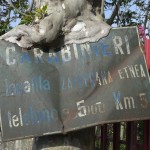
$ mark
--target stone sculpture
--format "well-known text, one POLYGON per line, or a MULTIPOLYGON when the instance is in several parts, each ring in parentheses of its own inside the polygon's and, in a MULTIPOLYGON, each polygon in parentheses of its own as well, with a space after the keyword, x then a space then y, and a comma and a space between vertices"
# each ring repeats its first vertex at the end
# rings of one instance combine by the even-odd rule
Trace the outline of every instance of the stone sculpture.
POLYGON ((45 45, 54 43, 54 41, 57 42, 57 39, 61 39, 62 43, 66 45, 66 44, 77 43, 94 42, 105 36, 109 33, 110 27, 109 25, 108 25, 104 22, 102 16, 97 13, 100 8, 96 5, 96 1, 94 0, 35 0, 35 7, 40 8, 45 5, 47 5, 47 13, 45 17, 34 22, 33 25, 28 26, 26 25, 19 25, 7 33, 1 36, 0 39, 8 41, 13 43, 17 43, 20 47, 26 48, 33 47, 40 45, 45 45))

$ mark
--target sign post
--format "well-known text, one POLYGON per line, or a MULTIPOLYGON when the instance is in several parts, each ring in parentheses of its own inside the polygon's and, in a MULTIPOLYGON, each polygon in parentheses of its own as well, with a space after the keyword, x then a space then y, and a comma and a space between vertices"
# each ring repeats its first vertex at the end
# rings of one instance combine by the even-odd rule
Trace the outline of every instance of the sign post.
POLYGON ((145 119, 150 119, 150 110, 150 90, 149 77, 145 62, 144 56, 139 44, 138 33, 136 27, 131 27, 129 28, 124 28, 112 29, 109 35, 95 43, 75 44, 66 46, 52 50, 35 48, 33 50, 25 51, 15 45, 1 41, 0 52, 0 94, 1 124, 3 140, 13 140, 28 137, 35 137, 45 135, 50 135, 62 133, 65 134, 69 132, 105 123, 145 119))

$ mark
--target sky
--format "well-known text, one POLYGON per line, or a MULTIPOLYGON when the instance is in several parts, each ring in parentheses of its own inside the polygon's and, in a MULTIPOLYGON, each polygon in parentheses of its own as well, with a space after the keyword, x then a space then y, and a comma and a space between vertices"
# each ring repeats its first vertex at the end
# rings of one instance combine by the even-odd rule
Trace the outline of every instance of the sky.
MULTIPOLYGON (((17 26, 20 22, 20 19, 16 19, 15 21, 11 22, 11 26, 13 27, 17 26)), ((31 1, 33 0, 28 0, 29 4, 31 4, 31 1)), ((13 15, 12 13, 11 15, 13 15)))
MULTIPOLYGON (((140 14, 141 15, 136 17, 138 18, 143 16, 144 18, 145 13, 140 10, 141 9, 136 8, 136 6, 131 3, 130 4, 129 6, 125 6, 127 7, 123 10, 121 7, 121 10, 125 11, 131 10, 132 12, 134 10, 140 14)), ((111 15, 112 13, 112 10, 105 10, 105 16, 107 20, 111 15)), ((18 19, 10 24, 14 27, 18 25, 20 21, 20 19, 18 19)), ((148 0, 145 0, 146 3, 148 3, 148 0)), ((29 3, 31 3, 31 0, 29 0, 29 3)), ((116 27, 115 23, 113 26, 116 27)), ((109 1, 111 2, 111 0, 106 0, 109 1)), ((136 0, 131 0, 134 1, 136 0)), ((13 15, 12 13, 11 15, 13 15)))

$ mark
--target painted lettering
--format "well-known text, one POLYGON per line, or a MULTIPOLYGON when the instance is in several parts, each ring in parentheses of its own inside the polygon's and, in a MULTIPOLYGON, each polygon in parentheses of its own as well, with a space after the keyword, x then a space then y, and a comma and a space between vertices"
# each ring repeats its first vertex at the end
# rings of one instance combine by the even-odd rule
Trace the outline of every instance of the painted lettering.
POLYGON ((12 56, 11 53, 11 52, 15 52, 15 47, 13 46, 11 47, 7 47, 6 50, 6 61, 7 65, 12 65, 16 64, 16 59, 10 57, 12 56))
MULTIPOLYGON (((120 55, 118 54, 124 55, 125 53, 123 47, 123 39, 119 36, 115 36, 113 40, 113 42, 115 50, 115 54, 120 55)), ((124 39, 126 46, 126 54, 131 54, 129 43, 128 36, 126 35, 125 34, 124 39)))
POLYGON ((67 46, 61 50, 62 57, 62 61, 65 62, 71 61, 71 55, 70 46, 67 46))
POLYGON ((6 114, 8 115, 9 127, 12 128, 13 127, 12 124, 11 117, 11 113, 9 112, 6 114))
POLYGON ((96 72, 96 81, 98 82, 99 86, 106 85, 112 83, 113 81, 112 77, 109 71, 99 71, 101 72, 96 72))
POLYGON ((15 127, 15 128, 19 127, 28 126, 30 125, 31 126, 39 124, 51 123, 53 121, 58 119, 58 113, 56 109, 47 110, 49 109, 36 110, 32 107, 28 107, 30 108, 27 111, 27 112, 22 113, 22 109, 21 108, 17 109, 19 110, 18 114, 12 114, 9 110, 8 115, 9 127, 11 128, 15 127))
POLYGON ((26 81, 14 83, 12 83, 6 79, 5 79, 6 95, 7 96, 20 95, 24 93, 30 93, 46 91, 50 91, 50 81, 46 79, 45 79, 41 76, 37 76, 39 77, 33 77, 30 81, 26 81))
POLYGON ((78 111, 78 115, 79 117, 83 117, 86 116, 87 112, 86 111, 86 107, 82 104, 84 104, 84 100, 82 100, 76 103, 78 111))
POLYGON ((141 107, 145 109, 148 107, 148 101, 146 97, 146 93, 140 93, 139 95, 141 103, 141 107))
POLYGON ((77 104, 78 114, 74 119, 76 119, 78 117, 84 117, 90 115, 95 115, 99 113, 104 113, 105 111, 105 104, 101 102, 97 102, 96 104, 90 105, 85 105, 85 101, 83 100, 80 101, 75 104, 77 104))
POLYGON ((91 48, 90 48, 90 45, 88 43, 82 44, 80 45, 80 48, 81 48, 81 53, 82 53, 82 56, 85 56, 86 53, 90 56, 91 55, 91 48), (85 52, 87 52, 85 53, 85 52))
POLYGON ((42 56, 43 56, 43 51, 39 50, 41 49, 35 48, 33 49, 34 55, 35 63, 44 63, 42 56))
POLYGON ((21 54, 20 63, 22 64, 26 62, 31 63, 31 59, 29 53, 27 52, 22 52, 21 54))
POLYGON ((60 62, 59 57, 55 54, 57 53, 49 53, 48 62, 49 64, 56 63, 56 64, 60 62))
POLYGON ((103 43, 101 43, 102 56, 106 57, 107 56, 112 56, 112 52, 108 51, 108 48, 109 46, 103 43))
POLYGON ((129 42, 128 36, 126 35, 124 36, 126 45, 127 53, 127 54, 131 54, 129 42))
POLYGON ((115 101, 116 109, 117 110, 121 110, 119 109, 123 110, 123 106, 121 102, 121 94, 119 90, 118 92, 114 92, 113 95, 115 101))
POLYGON ((17 115, 13 115, 12 119, 12 123, 14 127, 18 127, 19 125, 19 117, 17 115))
POLYGON ((143 64, 136 64, 134 65, 128 66, 123 68, 119 70, 118 71, 118 72, 120 79, 137 78, 145 78, 146 76, 146 74, 142 65, 143 64))
POLYGON ((136 108, 135 105, 135 101, 133 97, 131 96, 129 96, 121 97, 121 92, 119 91, 115 92, 113 92, 113 95, 116 107, 116 110, 122 110, 127 109, 125 110, 130 109, 135 109, 136 108))
POLYGON ((130 96, 131 97, 124 97, 124 101, 125 109, 132 109, 133 108, 134 110, 135 107, 134 98, 130 96))
POLYGON ((73 44, 74 54, 76 59, 78 59, 79 58, 77 46, 76 44, 73 44))

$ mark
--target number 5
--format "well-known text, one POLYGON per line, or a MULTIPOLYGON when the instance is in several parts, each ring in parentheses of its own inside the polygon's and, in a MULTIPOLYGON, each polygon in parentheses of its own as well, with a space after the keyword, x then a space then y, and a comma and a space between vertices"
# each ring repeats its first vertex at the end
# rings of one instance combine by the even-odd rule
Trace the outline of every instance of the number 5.
POLYGON ((81 104, 84 104, 84 100, 82 100, 76 103, 77 104, 77 108, 79 112, 78 111, 78 116, 81 117, 87 116, 86 115, 86 107, 81 104))

